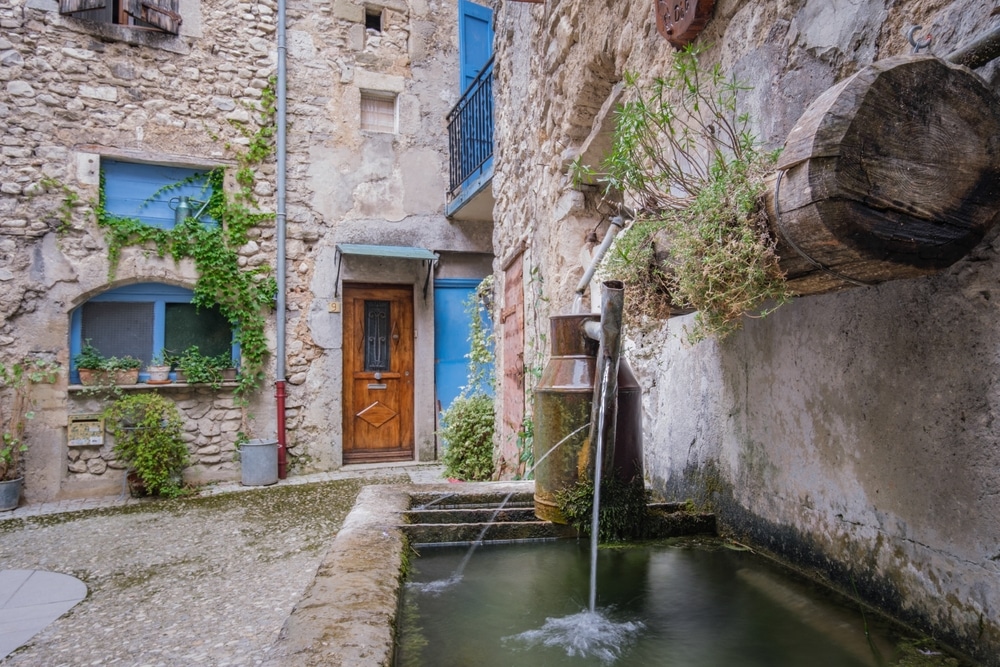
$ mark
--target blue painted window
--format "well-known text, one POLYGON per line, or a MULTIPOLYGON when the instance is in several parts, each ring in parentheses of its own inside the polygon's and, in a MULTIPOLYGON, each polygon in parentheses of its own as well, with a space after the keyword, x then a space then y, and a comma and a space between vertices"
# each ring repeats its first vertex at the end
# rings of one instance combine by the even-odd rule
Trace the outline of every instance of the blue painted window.
MULTIPOLYGON (((228 353, 235 363, 238 359, 238 348, 233 341, 233 328, 216 308, 198 308, 191 303, 193 292, 185 288, 157 283, 140 283, 109 290, 92 298, 71 312, 70 345, 71 358, 80 352, 85 341, 90 341, 105 357, 130 355, 141 359, 145 366, 162 351, 178 353, 196 344, 202 354, 213 356, 228 353)), ((71 365, 71 382, 79 382, 77 369, 71 365)), ((140 381, 149 376, 141 372, 140 381)))
MULTIPOLYGON (((196 213, 208 199, 211 193, 205 171, 181 167, 123 162, 115 160, 102 159, 101 164, 104 180, 105 207, 108 213, 122 217, 136 218, 149 225, 169 230, 175 226, 175 212, 181 197, 186 197, 196 213), (191 181, 165 191, 160 190, 165 186, 178 183, 186 180, 191 181)), ((203 214, 199 219, 210 222, 203 214)))
POLYGON ((493 37, 492 12, 490 8, 465 0, 459 0, 459 31, 461 91, 465 91, 474 80, 492 56, 493 37))

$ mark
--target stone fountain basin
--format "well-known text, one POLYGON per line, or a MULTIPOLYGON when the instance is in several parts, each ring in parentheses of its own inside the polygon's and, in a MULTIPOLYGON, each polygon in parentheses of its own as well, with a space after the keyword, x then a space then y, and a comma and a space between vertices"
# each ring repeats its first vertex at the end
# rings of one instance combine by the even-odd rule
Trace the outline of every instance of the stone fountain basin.
MULTIPOLYGON (((318 569, 314 579, 284 625, 279 638, 262 664, 268 667, 392 667, 399 594, 411 555, 408 544, 473 542, 482 534, 481 522, 491 518, 475 505, 494 505, 511 493, 502 525, 493 526, 481 540, 546 539, 576 536, 570 528, 531 520, 526 511, 534 491, 534 482, 492 482, 426 485, 377 485, 364 488, 318 569), (448 497, 427 507, 423 514, 412 510, 444 496, 448 497)), ((679 515, 664 519, 659 531, 666 535, 715 533, 715 523, 712 515, 679 515)), ((680 508, 667 505, 667 513, 680 508)))

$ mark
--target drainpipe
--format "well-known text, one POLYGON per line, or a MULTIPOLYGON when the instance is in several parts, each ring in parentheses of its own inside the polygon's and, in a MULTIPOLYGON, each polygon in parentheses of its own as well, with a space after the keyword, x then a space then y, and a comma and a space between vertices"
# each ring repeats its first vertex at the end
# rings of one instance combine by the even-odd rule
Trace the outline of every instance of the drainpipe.
POLYGON ((276 258, 277 288, 276 311, 276 345, 275 392, 277 415, 278 463, 278 476, 281 480, 287 477, 287 455, 285 393, 286 377, 286 349, 285 345, 286 311, 286 119, 287 86, 286 65, 286 0, 278 0, 276 111, 276 165, 277 177, 276 208, 276 258))
POLYGON ((599 481, 601 470, 611 472, 614 459, 618 398, 618 370, 621 345, 621 335, 624 299, 624 282, 612 280, 603 283, 601 317, 599 322, 587 322, 588 325, 599 324, 599 332, 588 326, 586 333, 592 337, 595 333, 599 334, 599 348, 594 381, 594 389, 590 430, 590 440, 593 459, 595 486, 599 481))
POLYGON ((611 225, 607 231, 603 240, 596 250, 591 263, 585 272, 578 285, 575 291, 577 295, 578 306, 582 305, 582 297, 593 277, 593 276, 616 235, 624 226, 624 222, 620 216, 616 216, 610 219, 611 225))

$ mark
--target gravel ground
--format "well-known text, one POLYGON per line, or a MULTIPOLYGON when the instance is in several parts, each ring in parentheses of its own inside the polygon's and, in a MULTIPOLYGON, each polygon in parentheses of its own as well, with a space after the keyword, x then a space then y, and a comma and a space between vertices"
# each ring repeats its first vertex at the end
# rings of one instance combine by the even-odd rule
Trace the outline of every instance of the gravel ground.
POLYGON ((42 569, 76 576, 88 584, 88 597, 0 663, 1 666, 59 667, 63 665, 180 666, 246 666, 262 664, 291 610, 313 579, 325 552, 364 483, 408 483, 410 478, 397 476, 263 488, 243 492, 0 521, 0 567, 7 569, 42 569))

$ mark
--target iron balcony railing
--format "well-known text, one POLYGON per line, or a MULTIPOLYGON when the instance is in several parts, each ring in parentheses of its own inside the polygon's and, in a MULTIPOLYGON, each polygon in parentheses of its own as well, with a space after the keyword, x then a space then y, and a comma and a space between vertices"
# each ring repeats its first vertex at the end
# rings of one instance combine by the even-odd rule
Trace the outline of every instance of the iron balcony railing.
POLYGON ((449 143, 450 166, 449 191, 452 198, 457 197, 465 183, 484 172, 493 156, 493 97, 492 90, 494 61, 492 57, 487 63, 459 101, 447 116, 449 143))

